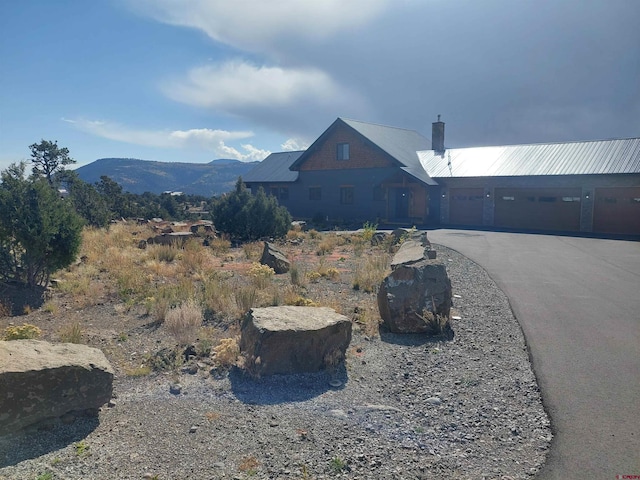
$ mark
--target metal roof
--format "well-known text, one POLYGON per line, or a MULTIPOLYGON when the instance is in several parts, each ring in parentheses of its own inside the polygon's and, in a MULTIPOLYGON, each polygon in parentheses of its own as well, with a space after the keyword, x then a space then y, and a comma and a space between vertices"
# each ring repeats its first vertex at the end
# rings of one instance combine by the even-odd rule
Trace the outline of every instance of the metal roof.
POLYGON ((451 149, 447 149, 442 157, 429 150, 418 151, 418 155, 423 168, 432 178, 453 177, 526 176, 571 175, 612 174, 640 174, 640 138, 621 139, 562 143, 481 147, 451 149))
POLYGON ((289 152, 280 152, 271 154, 258 164, 243 177, 244 183, 261 182, 295 182, 298 178, 298 172, 288 169, 305 151, 291 151, 289 152))
POLYGON ((344 122, 395 159, 405 167, 401 169, 423 182, 430 185, 436 185, 436 182, 432 180, 422 166, 416 152, 430 148, 430 141, 416 131, 340 118, 344 122))

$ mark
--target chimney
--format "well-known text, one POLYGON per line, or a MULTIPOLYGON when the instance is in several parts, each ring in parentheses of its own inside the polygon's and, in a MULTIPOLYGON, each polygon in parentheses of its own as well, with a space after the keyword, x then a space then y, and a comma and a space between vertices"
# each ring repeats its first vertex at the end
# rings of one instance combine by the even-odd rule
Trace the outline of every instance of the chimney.
POLYGON ((445 151, 444 142, 444 131, 445 123, 440 121, 441 114, 437 116, 437 122, 432 122, 432 150, 434 150, 434 154, 438 155, 443 156, 445 151))

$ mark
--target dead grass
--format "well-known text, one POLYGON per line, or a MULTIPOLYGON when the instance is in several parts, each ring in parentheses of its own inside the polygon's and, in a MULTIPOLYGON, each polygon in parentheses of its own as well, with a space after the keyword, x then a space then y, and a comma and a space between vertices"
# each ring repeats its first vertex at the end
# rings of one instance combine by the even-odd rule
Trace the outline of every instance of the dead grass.
MULTIPOLYGON (((221 361, 226 365, 245 362, 249 371, 260 359, 242 360, 231 343, 224 344, 221 340, 237 338, 241 318, 250 308, 274 305, 325 306, 353 319, 355 326, 370 336, 375 336, 379 322, 375 293, 388 267, 389 256, 383 247, 374 247, 363 241, 360 234, 338 236, 335 232, 297 231, 277 245, 294 261, 289 275, 275 275, 259 264, 252 269, 262 250, 262 241, 231 248, 230 242, 223 238, 211 241, 213 245, 202 245, 202 239, 192 239, 181 248, 150 245, 145 249, 138 248, 139 241, 154 235, 147 226, 120 223, 103 230, 85 228, 80 254, 82 261, 54 275, 60 279, 44 306, 29 315, 29 321, 42 330, 42 337, 47 340, 82 341, 101 348, 121 373, 131 376, 147 375, 151 372, 140 352, 147 351, 150 357, 164 349, 175 349, 176 344, 194 344, 201 359, 213 355, 214 363, 221 361), (191 301, 196 310, 192 322, 186 321, 180 312, 191 301), (356 305, 359 313, 354 315, 356 305)), ((6 327, 10 320, 9 305, 4 304, 5 317, 0 307, 0 329, 6 327)))
POLYGON ((70 343, 79 344, 83 343, 83 337, 84 331, 82 327, 79 322, 74 322, 64 326, 60 329, 59 336, 61 342, 66 343, 70 343))
POLYGON ((357 263, 352 284, 355 290, 361 290, 368 293, 375 293, 384 278, 389 272, 390 258, 388 254, 382 253, 381 254, 368 256, 357 263))
POLYGON ((192 299, 176 307, 170 309, 166 314, 164 324, 166 328, 177 341, 181 345, 190 345, 196 340, 198 331, 203 321, 203 315, 201 307, 192 299))

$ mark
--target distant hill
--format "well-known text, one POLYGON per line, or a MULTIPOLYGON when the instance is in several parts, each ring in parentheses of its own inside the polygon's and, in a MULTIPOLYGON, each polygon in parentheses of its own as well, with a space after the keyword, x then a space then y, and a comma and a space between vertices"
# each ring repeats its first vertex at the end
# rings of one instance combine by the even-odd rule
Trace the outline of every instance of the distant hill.
POLYGON ((259 162, 241 162, 237 160, 227 159, 214 160, 206 164, 152 161, 126 158, 102 158, 75 170, 80 178, 87 183, 95 183, 100 181, 100 177, 105 175, 122 186, 125 191, 138 194, 149 192, 157 194, 167 191, 178 191, 189 194, 196 194, 209 197, 231 191, 234 187, 238 177, 244 175, 259 162))

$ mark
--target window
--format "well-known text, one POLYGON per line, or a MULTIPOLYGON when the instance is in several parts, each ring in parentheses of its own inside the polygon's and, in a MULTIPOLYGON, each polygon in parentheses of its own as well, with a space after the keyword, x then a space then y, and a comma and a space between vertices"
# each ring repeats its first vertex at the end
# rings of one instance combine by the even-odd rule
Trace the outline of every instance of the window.
POLYGON ((310 187, 309 190, 309 200, 315 201, 319 201, 321 200, 322 192, 321 187, 310 187))
POLYGON ((280 201, 284 200, 288 200, 289 196, 289 192, 288 187, 271 187, 269 191, 270 195, 275 197, 276 198, 280 201))
POLYGON ((507 201, 515 201, 515 197, 513 196, 504 196, 503 195, 502 200, 507 201))
POLYGON ((384 187, 380 186, 374 186, 373 191, 373 200, 376 201, 384 201, 386 198, 385 190, 384 187))
POLYGON ((337 144, 337 160, 341 161, 344 160, 349 160, 350 156, 349 155, 349 144, 347 143, 339 143, 341 144, 337 144))
POLYGON ((343 186, 345 187, 340 187, 340 203, 344 205, 353 204, 354 202, 354 187, 350 186, 343 186))
POLYGON ((556 202, 557 198, 556 197, 548 196, 540 196, 538 200, 539 200, 539 202, 551 203, 556 202))
POLYGON ((562 201, 565 202, 580 202, 581 198, 579 197, 570 197, 566 196, 568 197, 562 197, 562 201))

